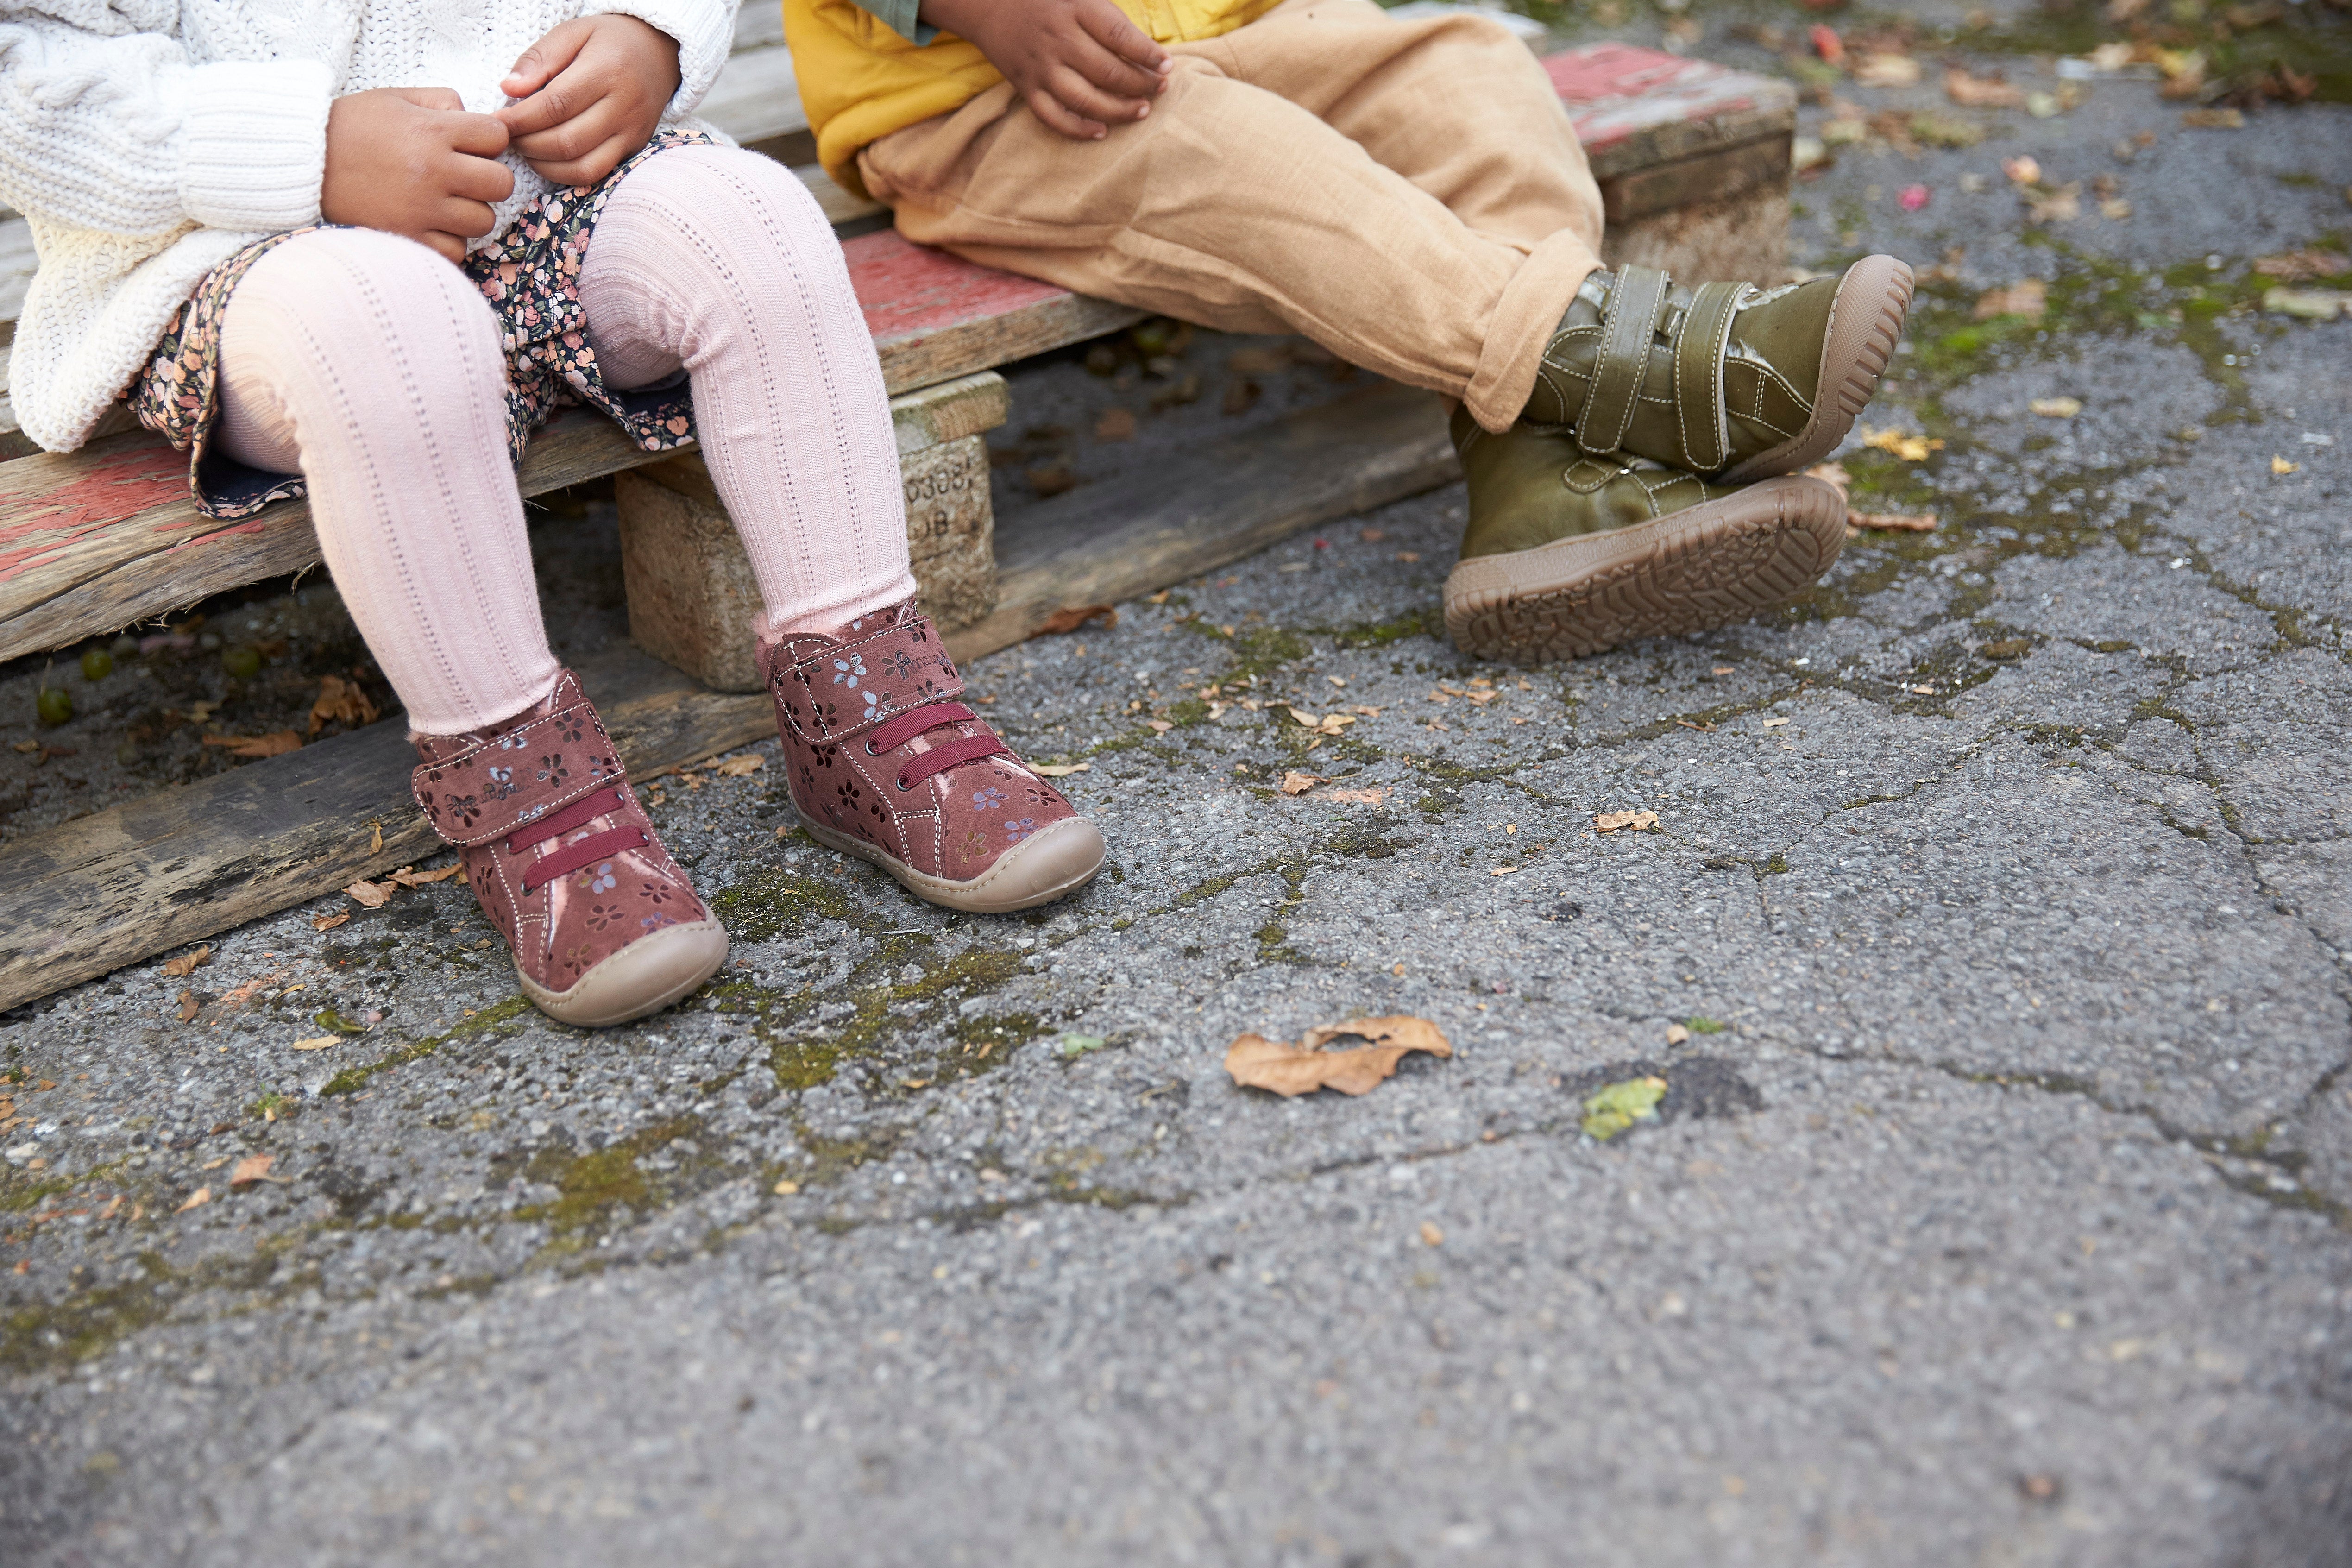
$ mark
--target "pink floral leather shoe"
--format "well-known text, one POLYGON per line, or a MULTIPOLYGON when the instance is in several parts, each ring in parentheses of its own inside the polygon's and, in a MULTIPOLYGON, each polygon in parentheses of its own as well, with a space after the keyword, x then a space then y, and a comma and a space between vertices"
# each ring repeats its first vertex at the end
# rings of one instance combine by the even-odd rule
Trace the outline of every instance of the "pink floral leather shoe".
POLYGON ((462 849, 469 882, 483 910, 509 942, 524 994, 541 1010, 562 1023, 584 1026, 614 1025, 656 1011, 696 989, 726 961, 727 936, 664 847, 633 792, 600 719, 567 669, 549 697, 510 721, 464 735, 413 737, 422 761, 411 778, 413 794, 440 837, 462 849))
POLYGON ((1053 785, 1024 765, 993 731, 960 700, 963 685, 928 619, 910 602, 851 622, 835 638, 807 633, 760 645, 761 662, 776 705, 793 798, 804 827, 820 842, 872 862, 925 900, 969 912, 1005 912, 1048 902, 1080 888, 1097 873, 1106 852, 1101 836, 1053 785))

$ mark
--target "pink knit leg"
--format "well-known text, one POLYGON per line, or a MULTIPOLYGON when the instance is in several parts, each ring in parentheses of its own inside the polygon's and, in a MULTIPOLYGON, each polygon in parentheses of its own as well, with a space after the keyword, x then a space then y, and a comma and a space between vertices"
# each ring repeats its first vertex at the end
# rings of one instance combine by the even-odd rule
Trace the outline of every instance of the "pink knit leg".
POLYGON ((236 288, 222 324, 220 439, 228 454, 257 468, 304 474, 320 545, 339 592, 418 733, 455 735, 508 719, 551 691, 560 669, 547 644, 505 430, 505 364, 492 310, 459 270, 415 241, 372 231, 328 228, 288 241, 257 261, 236 288))
POLYGON ((690 377, 698 437, 719 498, 737 524, 765 603, 765 635, 834 630, 848 619, 912 596, 903 492, 883 377, 837 242, 815 201, 784 167, 736 149, 688 148, 661 153, 625 178, 598 218, 579 280, 592 342, 606 380, 617 388, 643 385, 685 367, 690 377))

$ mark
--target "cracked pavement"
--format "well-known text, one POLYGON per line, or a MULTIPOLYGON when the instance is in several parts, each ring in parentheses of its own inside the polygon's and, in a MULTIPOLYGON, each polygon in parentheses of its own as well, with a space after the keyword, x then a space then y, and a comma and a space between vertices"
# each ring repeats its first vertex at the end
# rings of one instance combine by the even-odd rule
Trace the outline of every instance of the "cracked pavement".
MULTIPOLYGON (((2352 326, 2262 314, 2251 260, 2352 230, 2352 110, 2320 103, 2190 132, 2148 82, 2104 79, 2063 116, 1992 113, 1974 147, 1851 146, 1798 194, 1801 262, 1885 247, 1933 265, 1900 374, 1869 420, 1947 443, 1922 462, 1853 445, 1857 502, 1942 515, 1937 532, 1861 534, 1817 591, 1768 620, 1535 671, 1473 663, 1430 635, 1462 515, 1458 486, 1328 526, 1090 627, 977 661, 966 678, 1028 758, 1087 764, 1063 782, 1110 839, 1111 868, 1086 895, 1016 920, 950 916, 796 835, 776 770, 662 781, 656 821, 734 934, 731 967, 687 1006, 592 1036, 530 1013, 463 887, 426 885, 322 931, 333 899, 229 933, 185 980, 147 963, 0 1017, 15 1123, 0 1183, 0 1558, 13 1563, 869 1563, 2342 1564, 2352 1562, 2352 806, 2344 546, 2352 536, 2352 326), (1435 1019, 1457 1047, 1354 1100, 1238 1091, 1220 1066, 1232 1037, 1399 1011, 1435 1019), (2136 214, 2024 229, 1999 161, 2030 149, 2057 181, 2121 174, 2136 214), (1602 1143, 1580 1133, 1583 1093, 1653 1071, 1671 1085, 1661 1116, 1602 1143), (2051 285, 2041 327, 1974 323, 1977 296, 2030 276, 2051 285), (1656 828, 1597 835, 1595 814, 1638 808, 1656 828)), ((1164 460, 1219 413, 1227 339, 1191 347, 1208 395, 1162 416, 1071 353, 1016 369, 999 515, 1016 512, 1032 449, 1076 447, 1081 477, 1164 460), (1146 416, 1124 447, 1085 436, 1113 404, 1146 416)), ((537 525, 565 556, 542 583, 569 654, 622 632, 609 509, 537 525)), ((340 614, 317 584, 249 613, 309 626, 340 614)), ((1271 381, 1262 412, 1328 395, 1311 363, 1271 381)), ((1708 54, 1769 60, 1702 6, 1708 54)), ((1973 53, 2028 85, 2056 85, 2032 56, 1973 53)))

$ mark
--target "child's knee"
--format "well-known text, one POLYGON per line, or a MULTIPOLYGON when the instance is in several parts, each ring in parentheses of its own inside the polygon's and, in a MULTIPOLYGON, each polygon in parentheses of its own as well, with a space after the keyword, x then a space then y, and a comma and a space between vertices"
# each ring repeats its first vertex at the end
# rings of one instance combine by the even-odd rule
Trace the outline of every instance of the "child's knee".
POLYGON ((710 146, 677 149, 648 161, 625 181, 615 201, 635 193, 657 204, 673 225, 708 224, 734 229, 747 224, 830 233, 830 223, 813 194, 789 168, 774 160, 736 148, 710 146))
POLYGON ((396 365, 420 371, 445 391, 470 382, 503 395, 504 361, 495 313, 466 273, 422 244, 395 235, 357 228, 328 228, 299 236, 278 245, 253 264, 232 294, 222 329, 222 354, 246 375, 285 384, 322 373, 349 398, 376 382, 410 379, 389 374, 396 365))

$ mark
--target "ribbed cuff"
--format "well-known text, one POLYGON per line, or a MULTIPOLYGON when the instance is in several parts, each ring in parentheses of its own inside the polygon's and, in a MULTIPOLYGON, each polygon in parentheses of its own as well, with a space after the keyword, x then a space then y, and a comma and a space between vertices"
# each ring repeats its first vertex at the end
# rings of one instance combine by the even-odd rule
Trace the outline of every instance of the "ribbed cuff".
POLYGON ((332 72, 320 62, 219 62, 194 68, 182 132, 181 199, 187 216, 205 226, 240 232, 274 233, 301 226, 319 218, 332 72))

